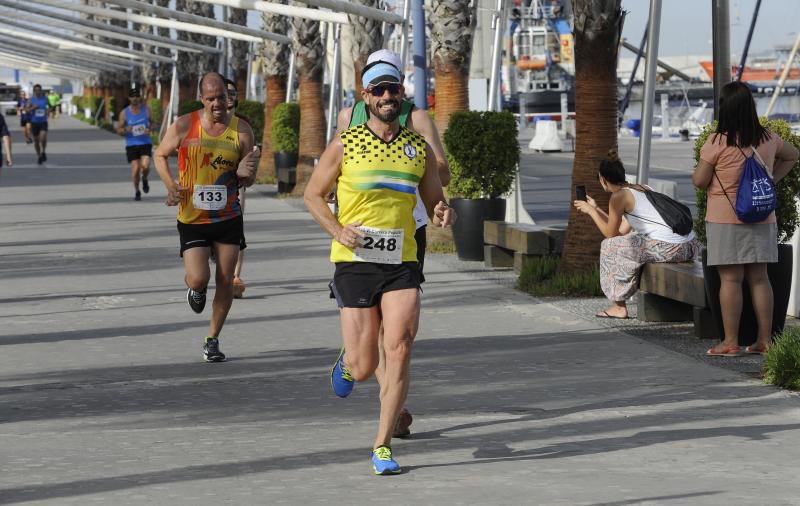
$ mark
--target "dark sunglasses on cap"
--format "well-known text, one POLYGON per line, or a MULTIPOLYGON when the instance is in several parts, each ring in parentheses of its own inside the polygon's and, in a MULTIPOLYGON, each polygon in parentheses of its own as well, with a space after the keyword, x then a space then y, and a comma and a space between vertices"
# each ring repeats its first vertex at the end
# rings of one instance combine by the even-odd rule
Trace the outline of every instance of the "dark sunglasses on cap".
POLYGON ((395 95, 399 94, 401 86, 399 83, 382 83, 368 87, 368 90, 372 96, 379 97, 383 96, 386 91, 388 91, 390 95, 395 95))

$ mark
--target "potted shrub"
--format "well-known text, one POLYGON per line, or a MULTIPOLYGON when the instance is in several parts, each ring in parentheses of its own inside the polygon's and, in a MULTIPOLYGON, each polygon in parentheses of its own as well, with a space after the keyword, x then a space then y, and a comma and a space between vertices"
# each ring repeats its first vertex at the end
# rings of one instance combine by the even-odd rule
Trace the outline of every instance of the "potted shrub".
POLYGON ((517 124, 511 112, 457 112, 451 116, 444 140, 451 172, 451 179, 448 189, 452 197, 451 202, 459 217, 453 228, 454 240, 459 259, 483 261, 483 223, 485 219, 502 220, 505 215, 505 200, 500 197, 511 190, 519 160, 520 152, 517 136, 517 124))
MULTIPOLYGON (((800 168, 796 165, 777 185, 778 205, 776 211, 778 238, 779 262, 768 265, 768 274, 773 289, 774 303, 772 331, 775 336, 783 331, 791 289, 793 254, 792 244, 786 244, 793 236, 800 223, 800 215, 798 215, 796 195, 800 192, 800 168)), ((716 268, 706 266, 706 251, 703 247, 702 259, 706 294, 719 338, 724 338, 719 297, 720 279, 716 268)), ((739 330, 739 346, 754 344, 757 334, 757 325, 746 280, 743 284, 743 308, 739 330)), ((762 125, 796 147, 800 148, 800 137, 792 133, 789 123, 783 120, 770 120, 763 116, 760 120, 762 125)), ((705 190, 696 188, 696 199, 698 216, 695 222, 695 232, 699 241, 705 246, 706 242, 705 227, 706 203, 707 196, 705 190)), ((705 127, 695 142, 694 151, 695 164, 699 161, 700 150, 707 139, 716 129, 718 123, 714 122, 705 127)))
POLYGON ((289 193, 294 187, 299 145, 299 135, 300 113, 298 103, 288 102, 277 105, 273 111, 271 128, 270 132, 275 165, 278 181, 278 191, 282 193, 289 193))

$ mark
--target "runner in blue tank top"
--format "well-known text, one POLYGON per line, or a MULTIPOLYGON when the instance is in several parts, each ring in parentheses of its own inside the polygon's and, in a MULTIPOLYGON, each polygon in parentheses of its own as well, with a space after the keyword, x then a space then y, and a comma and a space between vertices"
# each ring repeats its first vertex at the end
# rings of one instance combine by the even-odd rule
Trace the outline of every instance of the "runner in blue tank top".
POLYGON ((132 180, 135 190, 134 200, 141 201, 141 193, 139 189, 140 177, 142 184, 143 193, 149 193, 149 184, 148 180, 150 161, 152 154, 152 141, 150 137, 151 126, 150 121, 150 112, 147 106, 143 105, 139 88, 135 87, 129 90, 129 105, 121 112, 117 132, 125 137, 126 143, 126 155, 131 167, 132 180))
POLYGON ((26 110, 31 114, 30 125, 31 123, 31 134, 34 141, 34 145, 38 158, 38 164, 41 164, 47 160, 46 151, 48 124, 48 120, 49 102, 40 84, 35 84, 33 88, 34 95, 30 100, 26 110))

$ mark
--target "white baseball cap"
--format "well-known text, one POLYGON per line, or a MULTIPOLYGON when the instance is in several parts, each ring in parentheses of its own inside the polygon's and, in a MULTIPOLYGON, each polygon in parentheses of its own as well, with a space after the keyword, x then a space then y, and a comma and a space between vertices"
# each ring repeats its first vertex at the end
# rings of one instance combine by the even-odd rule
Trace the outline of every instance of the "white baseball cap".
POLYGON ((366 65, 381 61, 391 64, 395 67, 402 73, 401 63, 400 58, 398 54, 390 50, 386 49, 380 49, 370 54, 367 60, 366 65))

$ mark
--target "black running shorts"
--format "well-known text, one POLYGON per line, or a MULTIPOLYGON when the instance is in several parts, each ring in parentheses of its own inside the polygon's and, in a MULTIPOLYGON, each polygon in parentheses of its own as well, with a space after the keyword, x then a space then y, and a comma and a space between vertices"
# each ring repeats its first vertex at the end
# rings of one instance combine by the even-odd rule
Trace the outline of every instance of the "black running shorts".
POLYGON ((31 133, 34 137, 38 136, 40 132, 44 131, 44 132, 48 131, 48 122, 39 123, 31 122, 33 121, 30 122, 31 128, 31 133))
POLYGON ((21 115, 20 118, 20 127, 24 127, 23 128, 29 123, 30 123, 30 118, 25 116, 26 115, 21 115))
POLYGON ((383 264, 363 262, 338 262, 335 268, 334 278, 329 285, 331 298, 335 298, 339 307, 362 308, 372 307, 379 304, 382 294, 387 292, 406 289, 420 289, 420 274, 417 262, 405 262, 401 264, 383 264))
POLYGON ((243 220, 242 216, 220 222, 208 224, 185 224, 181 222, 176 223, 180 237, 180 256, 182 257, 185 250, 197 247, 211 247, 212 243, 230 244, 239 245, 241 251, 246 248, 246 244, 243 229, 243 220))
POLYGON ((126 152, 127 160, 129 163, 140 158, 144 156, 151 157, 152 155, 152 144, 143 144, 145 145, 126 146, 126 152))

